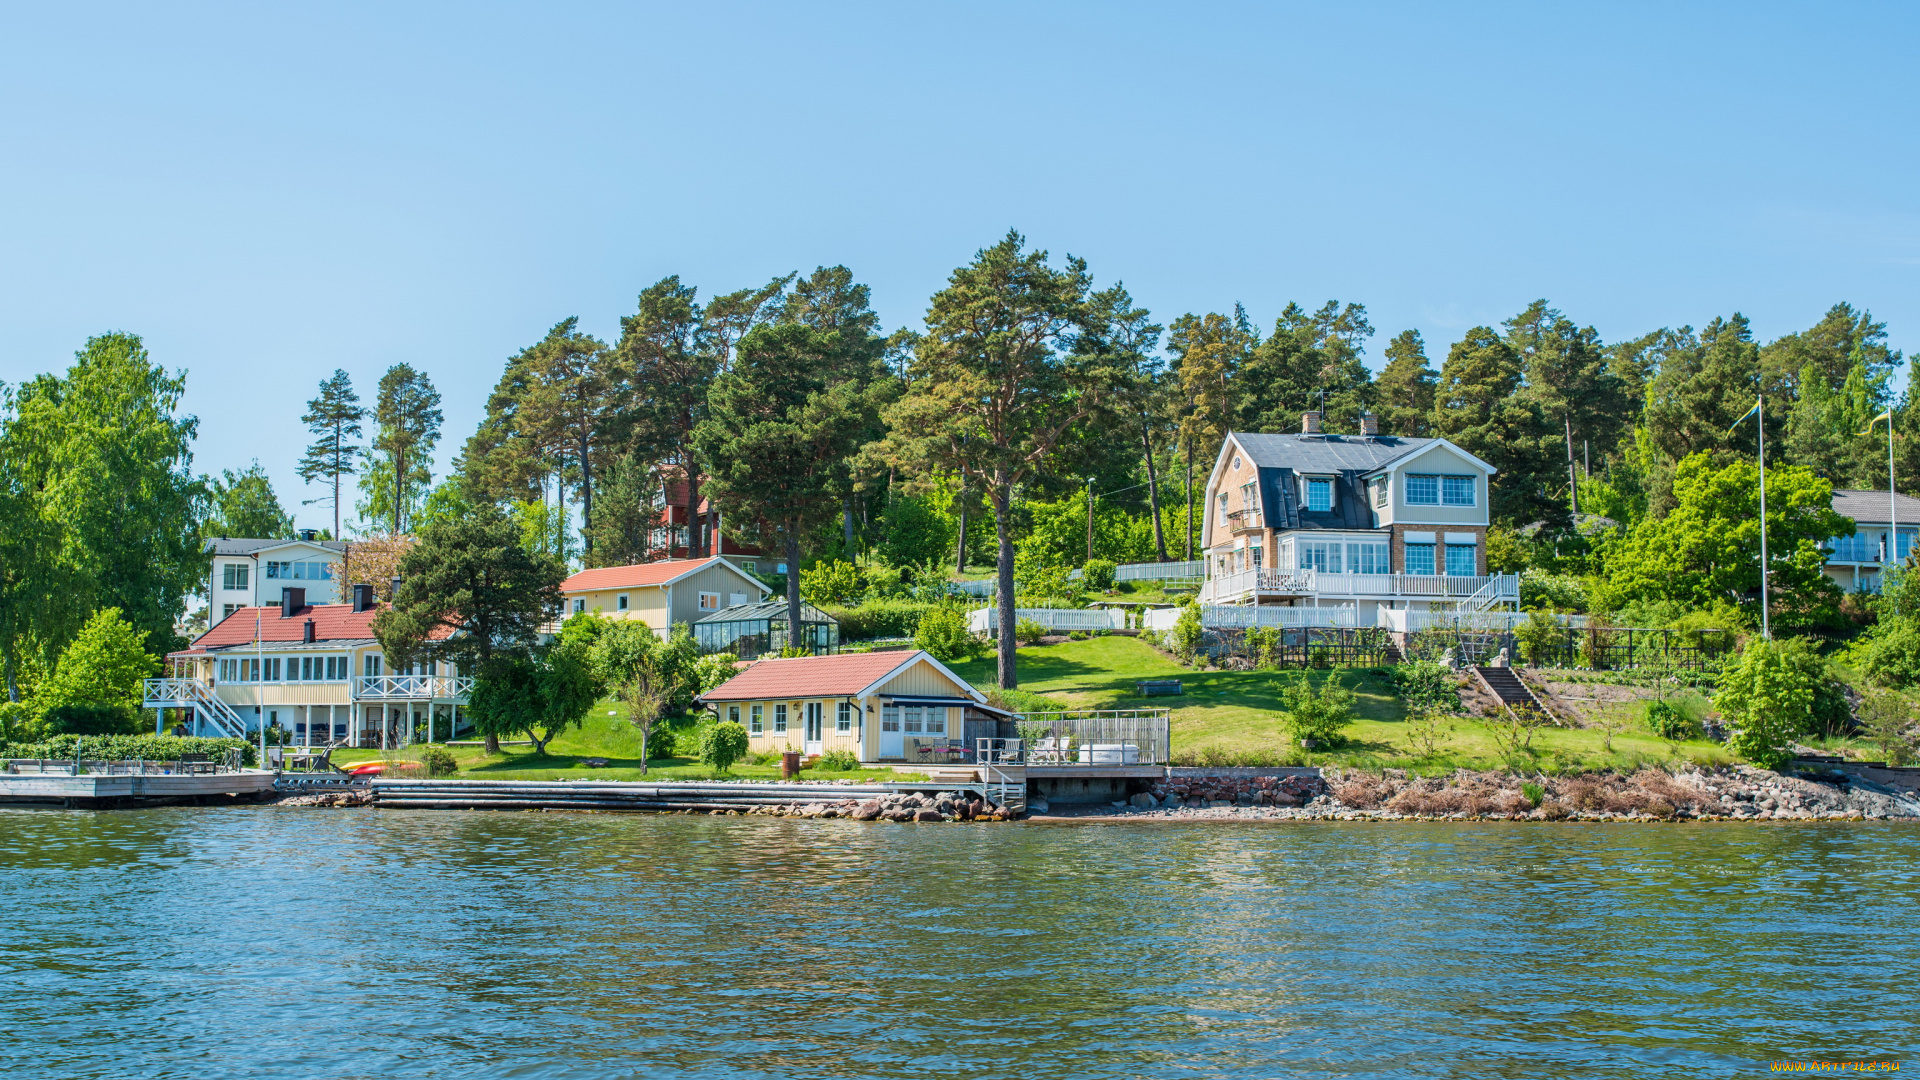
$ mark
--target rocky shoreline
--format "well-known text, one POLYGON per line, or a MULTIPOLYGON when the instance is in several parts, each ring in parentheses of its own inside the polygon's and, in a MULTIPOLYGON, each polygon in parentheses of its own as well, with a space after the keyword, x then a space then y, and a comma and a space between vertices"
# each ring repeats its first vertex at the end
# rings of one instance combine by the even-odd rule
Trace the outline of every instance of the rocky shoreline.
POLYGON ((1722 770, 1684 769, 1675 773, 1649 768, 1629 776, 1606 774, 1527 778, 1506 773, 1461 771, 1447 777, 1413 777, 1401 769, 1374 773, 1330 768, 1323 778, 1196 779, 1161 783, 1123 803, 1053 808, 1039 802, 1029 808, 1032 816, 1052 820, 1253 820, 1434 821, 1483 820, 1538 821, 1741 821, 1920 820, 1920 798, 1895 795, 1856 783, 1832 782, 1739 766, 1722 770))

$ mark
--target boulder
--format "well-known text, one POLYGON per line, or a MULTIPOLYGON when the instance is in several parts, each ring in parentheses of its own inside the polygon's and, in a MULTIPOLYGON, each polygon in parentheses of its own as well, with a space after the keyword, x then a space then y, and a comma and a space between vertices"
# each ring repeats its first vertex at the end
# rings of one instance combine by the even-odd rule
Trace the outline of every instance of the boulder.
POLYGON ((895 808, 886 811, 880 816, 886 820, 897 822, 905 822, 914 820, 917 810, 902 808, 895 808))
POLYGON ((1272 805, 1284 807, 1297 807, 1303 805, 1303 801, 1299 796, 1284 790, 1276 790, 1268 796, 1272 805))
POLYGON ((932 809, 921 809, 914 812, 913 820, 921 822, 936 822, 944 820, 943 816, 939 811, 932 809))
POLYGON ((881 816, 882 808, 879 800, 868 800, 857 805, 850 815, 855 821, 872 821, 877 819, 881 816))
POLYGON ((1031 797, 1027 803, 1027 811, 1031 814, 1046 814, 1049 810, 1049 803, 1045 798, 1039 797, 1031 797))
POLYGON ((1140 809, 1149 809, 1157 806, 1158 802, 1153 795, 1144 792, 1134 794, 1128 801, 1132 807, 1140 809))

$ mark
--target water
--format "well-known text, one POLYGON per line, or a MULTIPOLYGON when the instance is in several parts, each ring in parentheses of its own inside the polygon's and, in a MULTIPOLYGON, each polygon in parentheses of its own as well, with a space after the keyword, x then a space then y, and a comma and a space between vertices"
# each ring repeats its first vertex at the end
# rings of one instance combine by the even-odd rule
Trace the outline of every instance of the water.
POLYGON ((10 1077, 773 1077, 1061 1077, 1484 1076, 1755 1075, 1775 1059, 1902 1059, 1920 1039, 1920 830, 1898 824, 1625 826, 1474 823, 1048 826, 894 826, 776 819, 251 809, 119 812, 0 811, 0 968, 10 1077))

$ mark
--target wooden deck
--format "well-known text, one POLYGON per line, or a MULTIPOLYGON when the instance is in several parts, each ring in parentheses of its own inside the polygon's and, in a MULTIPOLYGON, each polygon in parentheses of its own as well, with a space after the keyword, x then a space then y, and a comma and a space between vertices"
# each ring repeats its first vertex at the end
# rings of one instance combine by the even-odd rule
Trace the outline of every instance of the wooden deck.
POLYGON ((237 772, 193 774, 126 774, 74 776, 60 773, 0 774, 0 803, 55 805, 74 807, 97 807, 219 798, 256 799, 266 797, 274 791, 274 772, 263 770, 245 770, 237 772))

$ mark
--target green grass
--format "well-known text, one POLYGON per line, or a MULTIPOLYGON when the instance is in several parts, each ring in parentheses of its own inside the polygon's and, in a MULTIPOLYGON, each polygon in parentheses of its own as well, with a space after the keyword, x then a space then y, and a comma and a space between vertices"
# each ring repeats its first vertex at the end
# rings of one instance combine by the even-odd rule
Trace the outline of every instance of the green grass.
MULTIPOLYGON (((1311 672, 1315 684, 1331 676, 1356 693, 1356 722, 1346 730, 1345 746, 1303 755, 1286 738, 1275 705, 1279 685, 1295 674, 1275 671, 1196 671, 1134 638, 1111 636, 1018 650, 1020 687, 1083 708, 1170 707, 1172 750, 1177 759, 1205 758, 1214 763, 1232 760, 1407 768, 1425 772, 1506 768, 1488 725, 1468 717, 1453 718, 1442 751, 1432 758, 1417 757, 1410 748, 1404 705, 1389 680, 1364 669, 1311 672), (1151 678, 1180 678, 1185 696, 1144 698, 1135 693, 1134 682, 1151 678)), ((1544 728, 1535 733, 1527 769, 1549 772, 1635 768, 1684 760, 1711 766, 1734 760, 1722 746, 1706 740, 1670 743, 1642 729, 1616 732, 1610 754, 1601 730, 1544 728)), ((996 685, 992 656, 953 667, 955 671, 984 691, 996 685)))
MULTIPOLYGON (((647 772, 640 772, 640 741, 637 731, 620 718, 609 716, 606 702, 592 710, 582 725, 555 737, 545 755, 535 755, 529 746, 506 746, 499 755, 488 756, 480 746, 449 746, 459 765, 457 776, 472 779, 556 780, 629 780, 652 779, 704 780, 719 778, 710 767, 685 757, 649 757, 647 772), (608 766, 593 769, 580 762, 594 757, 607 759, 608 766)), ((921 778, 887 769, 870 769, 842 772, 808 769, 802 775, 808 780, 848 779, 893 781, 921 778)), ((385 760, 417 760, 421 747, 386 753, 376 750, 337 750, 331 761, 342 766, 385 760)), ((729 777, 762 780, 779 780, 778 764, 752 765, 741 763, 732 767, 729 777)))

